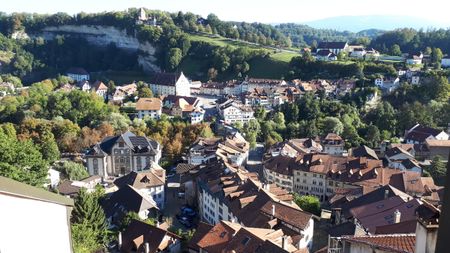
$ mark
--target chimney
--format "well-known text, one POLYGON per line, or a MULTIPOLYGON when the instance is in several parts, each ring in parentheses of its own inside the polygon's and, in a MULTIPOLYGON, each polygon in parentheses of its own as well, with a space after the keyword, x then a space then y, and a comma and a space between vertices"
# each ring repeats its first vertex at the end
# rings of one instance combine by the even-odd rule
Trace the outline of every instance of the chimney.
POLYGON ((146 242, 145 245, 145 253, 150 253, 150 247, 148 242, 146 242))
POLYGON ((401 212, 397 209, 394 213, 394 223, 400 223, 401 217, 401 212))
POLYGON ((283 235, 282 238, 282 246, 281 244, 282 248, 282 249, 286 250, 287 248, 288 239, 286 235, 283 235))
POLYGON ((272 216, 275 216, 275 205, 272 205, 272 216))
POLYGON ((384 199, 387 199, 389 195, 389 190, 386 189, 384 195, 384 199))
POLYGON ((123 233, 119 232, 118 237, 118 245, 119 251, 121 249, 122 243, 122 234, 123 233))

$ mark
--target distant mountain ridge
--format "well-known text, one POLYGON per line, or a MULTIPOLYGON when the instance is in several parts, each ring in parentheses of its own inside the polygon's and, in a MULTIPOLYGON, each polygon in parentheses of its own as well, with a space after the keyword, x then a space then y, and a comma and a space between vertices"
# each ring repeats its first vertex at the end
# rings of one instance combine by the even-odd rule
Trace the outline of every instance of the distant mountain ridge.
POLYGON ((365 16, 340 16, 327 18, 308 22, 304 22, 302 23, 312 27, 322 29, 334 29, 340 31, 348 31, 356 33, 367 30, 393 30, 399 28, 412 28, 416 29, 439 28, 445 28, 450 27, 450 22, 444 24, 423 18, 407 16, 371 15, 365 16))

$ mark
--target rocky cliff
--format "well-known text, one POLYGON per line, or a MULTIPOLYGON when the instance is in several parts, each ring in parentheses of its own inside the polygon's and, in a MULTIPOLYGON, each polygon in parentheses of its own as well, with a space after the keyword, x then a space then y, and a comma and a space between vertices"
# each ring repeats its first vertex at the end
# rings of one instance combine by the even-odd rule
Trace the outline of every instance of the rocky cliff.
POLYGON ((149 43, 141 43, 133 36, 128 35, 125 30, 121 30, 117 28, 109 26, 66 25, 63 26, 47 27, 43 29, 41 33, 32 35, 32 37, 40 36, 47 40, 53 40, 56 36, 61 35, 76 37, 85 39, 90 43, 97 46, 106 46, 113 42, 119 49, 139 51, 139 56, 138 61, 140 66, 146 71, 157 72, 161 69, 155 64, 156 60, 155 55, 156 50, 154 46, 149 43))

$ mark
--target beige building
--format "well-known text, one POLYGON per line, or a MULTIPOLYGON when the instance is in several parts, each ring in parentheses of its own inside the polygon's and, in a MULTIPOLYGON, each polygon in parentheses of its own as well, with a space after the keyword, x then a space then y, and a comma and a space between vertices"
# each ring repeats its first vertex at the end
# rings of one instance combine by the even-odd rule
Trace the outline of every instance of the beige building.
POLYGON ((140 98, 136 104, 136 109, 138 116, 139 119, 142 119, 147 116, 152 119, 159 119, 162 113, 162 101, 158 98, 140 98))

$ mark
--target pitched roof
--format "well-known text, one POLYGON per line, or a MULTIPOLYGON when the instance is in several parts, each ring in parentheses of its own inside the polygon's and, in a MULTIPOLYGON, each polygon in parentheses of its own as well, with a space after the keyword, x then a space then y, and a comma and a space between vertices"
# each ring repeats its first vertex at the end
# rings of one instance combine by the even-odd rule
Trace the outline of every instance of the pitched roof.
POLYGON ((62 182, 57 186, 57 188, 59 193, 63 195, 69 195, 69 196, 78 194, 81 189, 81 187, 71 184, 74 182, 67 180, 62 182))
POLYGON ((357 225, 353 222, 345 222, 338 225, 332 227, 328 229, 328 234, 332 237, 340 237, 346 235, 355 235, 357 225))
POLYGON ((320 42, 317 48, 335 49, 344 49, 347 44, 347 42, 320 42))
POLYGON ((150 78, 150 83, 152 84, 165 85, 170 86, 174 86, 178 80, 181 75, 181 73, 154 73, 150 78))
POLYGON ((215 226, 200 221, 190 241, 189 242, 189 248, 198 251, 200 249, 198 245, 199 241, 215 226))
POLYGON ((371 246, 372 247, 391 252, 402 253, 414 253, 415 249, 415 245, 416 239, 415 234, 397 234, 393 235, 383 235, 361 236, 357 236, 343 237, 342 239, 349 242, 354 243, 359 243, 371 246))
MULTIPOLYGON (((131 222, 122 234, 122 241, 121 252, 132 252, 133 248, 137 249, 137 252, 144 252, 146 242, 149 246, 149 253, 153 253, 160 252, 167 248, 168 245, 162 245, 166 236, 169 236, 175 239, 180 239, 180 237, 168 231, 146 223, 141 221, 136 220, 132 220, 131 222)), ((172 242, 169 241, 169 246, 172 242)))
POLYGON ((415 233, 416 229, 417 222, 415 218, 410 220, 404 221, 397 223, 380 226, 377 226, 375 230, 375 234, 402 234, 415 233))
POLYGON ((403 154, 412 158, 414 157, 407 151, 400 147, 394 147, 390 149, 388 149, 385 153, 385 154, 387 157, 391 157, 396 155, 399 154, 403 154))
POLYGON ((158 165, 154 164, 154 166, 158 166, 160 168, 153 168, 149 170, 140 172, 135 172, 133 171, 115 180, 114 183, 118 188, 122 188, 126 185, 130 185, 137 189, 150 188, 158 186, 164 186, 165 182, 165 170, 158 165))
POLYGON ((356 157, 366 157, 372 159, 378 159, 378 157, 373 149, 370 148, 364 145, 361 146, 357 148, 353 149, 352 155, 356 157))
POLYGON ((161 110, 162 106, 162 103, 160 99, 158 98, 140 98, 136 104, 136 110, 153 110, 158 111, 156 110, 161 110))
POLYGON ((95 145, 89 150, 87 155, 99 155, 103 156, 107 154, 111 154, 112 148, 114 145, 120 141, 122 141, 131 148, 133 152, 138 153, 144 153, 148 152, 153 155, 157 153, 157 151, 160 147, 159 143, 154 140, 148 138, 144 136, 137 136, 129 131, 128 131, 120 135, 106 137, 99 143, 95 145))
POLYGON ((92 89, 96 90, 94 91, 101 90, 106 90, 109 88, 101 81, 97 81, 92 85, 92 89))
POLYGON ((422 142, 427 138, 430 136, 434 137, 438 135, 443 131, 438 129, 437 129, 420 125, 421 124, 418 124, 414 126, 409 130, 408 130, 405 136, 405 139, 410 140, 412 140, 422 142))
POLYGON ((1 176, 0 177, 0 194, 4 194, 11 195, 23 198, 31 199, 39 201, 47 202, 67 206, 74 206, 74 201, 68 198, 48 191, 40 188, 35 187, 1 176))
POLYGON ((210 253, 221 253, 223 248, 225 248, 227 244, 231 239, 233 235, 238 231, 234 226, 230 226, 230 223, 222 221, 217 224, 211 229, 201 238, 197 244, 198 247, 203 249, 210 253))
POLYGON ((340 141, 342 141, 342 137, 334 133, 328 133, 326 137, 323 139, 327 140, 340 141))

